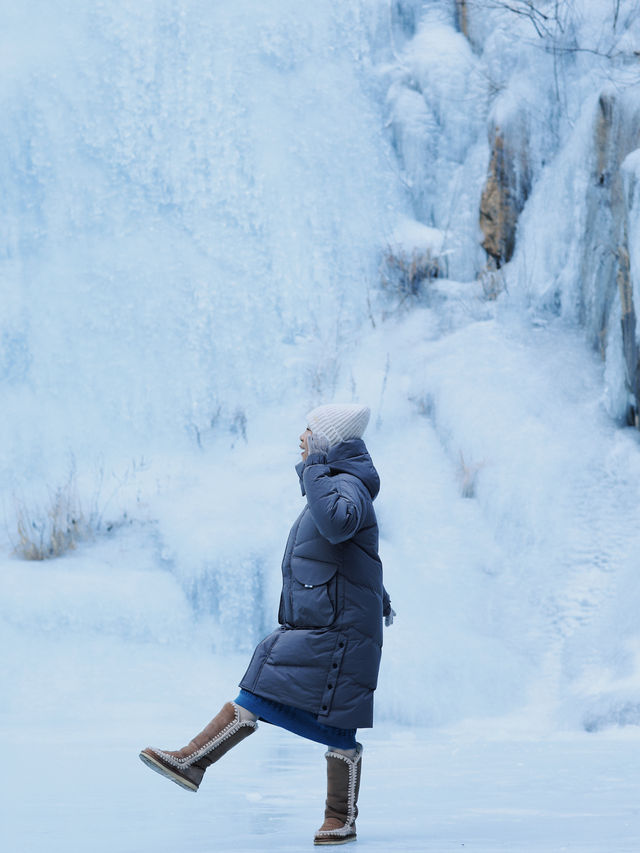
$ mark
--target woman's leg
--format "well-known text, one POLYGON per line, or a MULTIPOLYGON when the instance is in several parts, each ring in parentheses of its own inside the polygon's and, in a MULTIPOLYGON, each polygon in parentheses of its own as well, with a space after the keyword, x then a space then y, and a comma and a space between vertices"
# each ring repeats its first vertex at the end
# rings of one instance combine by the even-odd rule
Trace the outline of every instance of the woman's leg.
POLYGON ((233 704, 238 708, 241 721, 248 721, 253 722, 257 724, 258 716, 251 711, 246 709, 236 702, 234 700, 233 704))
POLYGON ((358 751, 357 748, 347 749, 343 749, 335 747, 326 747, 330 751, 345 756, 350 759, 354 759, 356 756, 358 751))
POLYGON ((220 711, 201 732, 194 737, 186 747, 176 751, 168 751, 147 747, 140 754, 141 760, 149 767, 187 790, 197 791, 207 767, 214 763, 234 746, 257 729, 257 716, 233 702, 227 702, 220 711))
POLYGON ((356 840, 356 819, 358 815, 357 799, 359 793, 363 746, 357 742, 355 749, 329 748, 325 754, 327 762, 327 794, 324 823, 315 835, 314 845, 330 845, 341 844, 356 840))

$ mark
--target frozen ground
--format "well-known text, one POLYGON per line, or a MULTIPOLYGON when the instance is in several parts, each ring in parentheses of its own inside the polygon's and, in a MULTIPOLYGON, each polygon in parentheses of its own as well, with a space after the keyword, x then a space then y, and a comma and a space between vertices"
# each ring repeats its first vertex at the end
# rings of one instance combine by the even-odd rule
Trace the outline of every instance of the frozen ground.
MULTIPOLYGON (((321 819, 324 793, 324 761, 322 748, 265 725, 214 768, 195 796, 148 771, 138 760, 137 751, 148 743, 177 748, 205 722, 232 693, 246 658, 237 655, 222 662, 202 653, 95 638, 78 643, 68 636, 45 643, 3 631, 3 640, 19 664, 0 715, 5 771, 2 775, 3 849, 25 853, 145 853, 232 851, 295 851, 312 849, 311 838, 321 819)), ((640 736, 636 728, 599 733, 543 734, 534 721, 496 719, 453 729, 431 729, 384 724, 361 735, 365 746, 358 849, 376 851, 515 853, 539 851, 575 851, 583 853, 635 853, 640 847, 640 781, 636 767, 640 736)))

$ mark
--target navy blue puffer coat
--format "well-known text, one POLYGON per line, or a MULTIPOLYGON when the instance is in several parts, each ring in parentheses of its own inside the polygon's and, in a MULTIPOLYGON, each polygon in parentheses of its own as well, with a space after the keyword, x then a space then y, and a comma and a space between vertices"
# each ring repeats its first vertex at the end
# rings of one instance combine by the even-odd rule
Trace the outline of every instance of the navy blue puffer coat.
POLYGON ((326 456, 317 452, 296 466, 307 504, 291 529, 282 562, 283 586, 279 611, 280 627, 258 645, 240 687, 260 696, 317 714, 319 721, 342 729, 373 726, 373 694, 376 687, 381 653, 383 609, 389 611, 388 597, 383 587, 381 562, 378 555, 378 530, 373 501, 379 490, 379 478, 363 440, 353 439, 332 447, 326 456))

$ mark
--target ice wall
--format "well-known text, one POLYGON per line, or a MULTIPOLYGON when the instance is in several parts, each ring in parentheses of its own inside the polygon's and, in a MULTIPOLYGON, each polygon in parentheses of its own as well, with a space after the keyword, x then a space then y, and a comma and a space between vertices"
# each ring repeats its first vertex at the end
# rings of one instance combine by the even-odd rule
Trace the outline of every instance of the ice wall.
POLYGON ((387 634, 379 711, 404 722, 443 723, 531 706, 537 720, 551 707, 563 721, 592 727, 640 720, 635 588, 637 451, 633 438, 616 430, 630 403, 638 282, 638 126, 634 4, 620 2, 615 27, 606 3, 539 4, 549 19, 516 14, 504 4, 452 0, 262 5, 246 0, 232 7, 195 2, 34 3, 5 9, 0 146, 0 285, 4 310, 0 320, 0 482, 9 522, 16 479, 56 486, 76 454, 81 491, 90 495, 97 456, 110 455, 122 465, 136 453, 132 480, 105 465, 107 489, 95 499, 102 517, 115 521, 109 535, 52 564, 28 568, 7 557, 2 567, 0 617, 12 630, 40 637, 114 633, 128 642, 183 643, 243 654, 273 625, 279 591, 278 566, 285 537, 301 501, 293 472, 300 421, 311 404, 330 397, 367 400, 374 411, 367 438, 384 479, 379 509, 387 581, 400 617, 387 634))
POLYGON ((301 400, 301 408, 331 391, 343 341, 352 339, 366 314, 368 294, 377 284, 377 254, 403 201, 368 74, 369 24, 359 5, 324 2, 307 7, 293 2, 214 4, 189 0, 85 4, 35 1, 20 5, 3 3, 0 157, 0 289, 3 309, 0 321, 0 395, 4 414, 0 436, 0 471, 44 472, 61 453, 127 452, 184 441, 200 446, 217 427, 243 435, 256 407, 278 400, 301 400))
MULTIPOLYGON (((523 648, 506 620, 500 632, 506 646, 537 658, 541 665, 525 677, 536 702, 565 700, 564 715, 589 727, 638 720, 637 630, 633 628, 635 539, 633 520, 638 491, 626 475, 638 463, 635 438, 611 433, 611 426, 636 417, 638 378, 636 310, 638 91, 636 54, 640 10, 635 3, 461 3, 425 3, 416 22, 413 4, 405 3, 404 37, 387 70, 389 123, 417 219, 446 235, 450 275, 481 280, 485 297, 497 300, 501 323, 510 313, 515 325, 502 327, 500 347, 486 346, 494 333, 477 329, 441 343, 441 361, 424 369, 412 395, 453 457, 458 450, 466 471, 469 459, 491 460, 479 476, 477 497, 516 589, 514 600, 505 587, 497 595, 498 607, 521 614, 523 648), (521 362, 517 350, 498 352, 513 333, 526 351, 532 329, 555 328, 555 342, 537 356, 541 364, 551 357, 545 381, 521 362), (514 451, 510 471, 495 481, 497 469, 514 451), (581 355, 574 348, 577 328, 588 346, 581 355), (520 405, 510 407, 522 390, 520 405)), ((470 295, 457 294, 471 314, 470 295)), ((481 607, 483 585, 478 584, 475 602, 481 607)), ((432 299, 447 288, 432 288, 432 299)), ((498 680, 505 689, 510 676, 498 680)))

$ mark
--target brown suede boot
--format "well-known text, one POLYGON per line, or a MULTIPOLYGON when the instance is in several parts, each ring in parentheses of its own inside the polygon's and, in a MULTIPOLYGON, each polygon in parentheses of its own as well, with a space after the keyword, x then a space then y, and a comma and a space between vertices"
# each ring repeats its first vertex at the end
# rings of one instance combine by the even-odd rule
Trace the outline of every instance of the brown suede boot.
POLYGON ((177 751, 165 751, 147 747, 140 754, 141 760, 149 767, 187 790, 197 791, 205 771, 207 767, 215 762, 234 746, 257 729, 257 722, 241 719, 239 709, 234 703, 228 702, 206 727, 185 747, 177 751))
POLYGON ((363 748, 361 744, 357 744, 356 756, 352 759, 338 752, 330 750, 325 753, 327 761, 327 794, 324 823, 316 833, 314 840, 314 845, 330 845, 341 844, 356 840, 356 828, 355 821, 358 815, 357 803, 359 791, 363 748))

